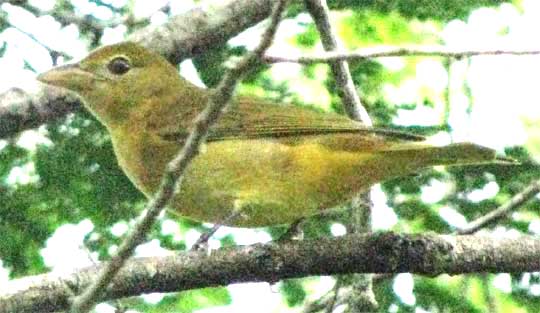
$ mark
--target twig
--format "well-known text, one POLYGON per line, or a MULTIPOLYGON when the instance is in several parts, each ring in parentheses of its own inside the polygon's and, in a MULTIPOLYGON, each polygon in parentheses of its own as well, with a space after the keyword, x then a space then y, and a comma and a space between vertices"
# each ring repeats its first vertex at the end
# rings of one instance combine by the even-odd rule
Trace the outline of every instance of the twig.
POLYGON ((301 56, 287 56, 265 55, 263 60, 268 63, 288 62, 306 64, 341 61, 342 60, 362 60, 385 57, 401 57, 424 56, 433 56, 458 58, 476 56, 513 55, 535 55, 540 54, 540 50, 536 49, 532 50, 480 49, 459 49, 442 46, 411 46, 407 47, 381 46, 382 47, 365 48, 347 52, 341 52, 337 51, 316 53, 312 54, 304 54, 301 56))
POLYGON ((90 0, 88 1, 94 3, 99 6, 103 6, 107 8, 113 12, 118 13, 121 11, 116 7, 110 4, 103 1, 97 0, 90 0))
MULTIPOLYGON (((91 252, 84 242, 83 244, 79 245, 79 249, 84 251, 88 260, 91 264, 92 263, 93 267, 97 267, 99 266, 99 262, 95 259, 92 257, 91 252)), ((115 313, 121 313, 127 311, 127 306, 125 306, 121 303, 122 299, 115 299, 111 300, 113 308, 115 313)), ((71 297, 75 297, 77 295, 72 292, 71 297)), ((68 286, 69 288, 69 284, 67 284, 68 286)), ((72 291, 74 290, 69 290, 72 291)))
MULTIPOLYGON (((348 63, 344 60, 326 60, 330 65, 337 84, 339 88, 340 94, 345 110, 350 118, 360 121, 369 126, 373 124, 366 110, 362 105, 359 97, 356 91, 349 69, 348 63)), ((321 40, 324 48, 329 51, 335 50, 339 50, 339 44, 336 36, 333 31, 328 17, 329 11, 325 0, 305 0, 305 4, 314 21, 321 36, 321 40)))
MULTIPOLYGON (((312 313, 321 312, 328 309, 331 305, 334 309, 337 305, 343 304, 343 301, 336 297, 336 284, 334 287, 325 294, 319 298, 313 301, 309 302, 305 304, 303 310, 302 308, 302 313, 312 313)), ((340 298, 342 299, 350 293, 350 289, 344 289, 343 291, 343 286, 339 286, 341 296, 340 298)))
POLYGON ((26 36, 40 46, 47 50, 52 60, 53 65, 57 66, 57 60, 59 56, 61 56, 68 60, 72 59, 72 56, 62 51, 56 50, 50 47, 38 39, 32 34, 10 23, 10 27, 16 30, 22 34, 26 36))
POLYGON ((240 214, 240 210, 234 210, 231 214, 222 221, 219 223, 214 224, 213 227, 201 234, 195 243, 194 243, 190 249, 190 251, 196 251, 200 249, 202 245, 206 243, 217 231, 221 226, 229 224, 231 222, 237 218, 240 214))
POLYGON ((336 280, 336 282, 332 290, 332 296, 327 304, 326 311, 324 312, 328 313, 332 313, 336 305, 338 299, 340 288, 341 288, 343 283, 343 279, 342 276, 338 276, 336 280))
POLYGON ((519 207, 532 198, 540 192, 540 180, 539 180, 532 183, 522 191, 514 196, 514 197, 504 204, 498 208, 479 218, 471 222, 463 228, 455 232, 458 234, 471 234, 486 226, 494 223, 502 218, 506 216, 512 211, 519 207))
POLYGON ((500 310, 497 301, 497 296, 495 295, 494 288, 490 288, 490 282, 489 277, 487 273, 482 273, 481 275, 481 279, 482 285, 484 292, 484 301, 486 302, 486 306, 488 310, 488 312, 500 312, 500 310))
POLYGON ((136 248, 145 238, 147 233, 159 214, 167 205, 181 185, 182 177, 189 163, 198 153, 200 145, 204 140, 209 128, 217 121, 233 94, 236 84, 245 72, 258 62, 265 51, 272 43, 279 21, 287 0, 280 0, 275 4, 271 17, 271 22, 264 34, 259 45, 253 52, 248 54, 234 67, 229 70, 224 76, 218 87, 211 94, 206 108, 196 119, 193 130, 188 137, 184 146, 175 158, 167 165, 160 189, 147 205, 145 209, 146 213, 123 242, 117 252, 100 272, 91 285, 78 297, 72 303, 71 312, 81 313, 90 311, 101 297, 109 284, 136 248))

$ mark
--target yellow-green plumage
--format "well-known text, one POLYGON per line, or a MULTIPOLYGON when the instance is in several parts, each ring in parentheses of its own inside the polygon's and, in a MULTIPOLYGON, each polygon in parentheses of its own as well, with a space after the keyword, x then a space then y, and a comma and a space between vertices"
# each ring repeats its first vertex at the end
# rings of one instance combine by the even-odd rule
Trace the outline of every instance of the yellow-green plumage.
MULTIPOLYGON (((456 144, 443 147, 434 147, 421 142, 422 138, 415 135, 366 127, 341 115, 270 103, 257 99, 239 97, 235 99, 223 116, 210 132, 206 144, 187 170, 180 193, 174 199, 172 209, 184 216, 206 222, 221 222, 237 208, 242 214, 230 224, 234 226, 265 226, 292 222, 297 219, 344 203, 357 193, 382 180, 410 173, 430 166, 492 162, 496 157, 494 150, 468 143, 456 144)), ((43 82, 69 89, 81 95, 87 107, 109 130, 119 163, 133 183, 149 198, 159 187, 164 167, 180 149, 191 128, 193 120, 206 104, 208 91, 194 86, 179 76, 176 69, 160 56, 132 43, 121 43, 96 50, 77 64, 56 68, 37 77, 43 82)))

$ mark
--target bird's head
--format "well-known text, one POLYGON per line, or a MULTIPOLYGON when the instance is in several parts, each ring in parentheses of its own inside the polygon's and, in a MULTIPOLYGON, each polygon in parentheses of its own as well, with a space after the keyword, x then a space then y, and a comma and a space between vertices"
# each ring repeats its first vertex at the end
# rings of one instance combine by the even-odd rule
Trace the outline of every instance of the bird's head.
POLYGON ((163 102, 156 99, 165 99, 183 86, 176 68, 159 55, 152 52, 135 43, 124 42, 97 49, 82 60, 76 63, 60 66, 39 75, 36 79, 47 84, 65 88, 78 94, 82 97, 87 108, 100 120, 107 126, 112 127, 127 120, 131 112, 146 104, 154 102, 158 105, 163 102))

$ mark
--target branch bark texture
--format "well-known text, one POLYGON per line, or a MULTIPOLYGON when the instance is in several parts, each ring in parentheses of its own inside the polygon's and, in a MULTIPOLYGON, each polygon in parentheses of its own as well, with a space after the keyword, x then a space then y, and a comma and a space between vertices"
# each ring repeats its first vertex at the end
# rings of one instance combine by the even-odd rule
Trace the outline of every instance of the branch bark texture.
MULTIPOLYGON (((331 275, 353 273, 393 273, 408 272, 434 276, 442 273, 457 274, 476 272, 520 272, 540 270, 540 238, 532 236, 521 236, 517 238, 498 238, 475 235, 407 235, 391 233, 355 234, 337 238, 325 238, 284 243, 225 248, 213 251, 209 254, 205 251, 198 251, 167 257, 130 259, 104 293, 103 301, 153 292, 171 292, 243 282, 275 282, 283 279, 319 275, 331 275)), ((103 266, 98 265, 67 276, 42 275, 15 280, 2 287, 0 299, 0 312, 51 312, 65 310, 69 305, 68 300, 73 293, 86 288, 103 266)))
POLYGON ((82 102, 75 94, 66 92, 60 88, 49 87, 43 92, 33 94, 17 88, 11 89, 0 95, 0 139, 12 136, 22 131, 40 126, 40 125, 64 116, 68 113, 76 110, 82 106, 82 102))

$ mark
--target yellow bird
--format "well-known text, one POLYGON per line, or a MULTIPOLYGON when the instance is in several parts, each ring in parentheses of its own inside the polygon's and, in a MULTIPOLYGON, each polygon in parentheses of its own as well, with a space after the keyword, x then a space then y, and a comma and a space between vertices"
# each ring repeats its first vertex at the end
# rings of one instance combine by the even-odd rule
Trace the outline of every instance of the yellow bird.
MULTIPOLYGON (((239 216, 230 222, 230 226, 253 227, 290 223, 296 220, 342 204, 360 191, 365 190, 375 183, 394 177, 404 175, 435 165, 450 165, 492 162, 498 158, 492 149, 469 143, 463 143, 437 147, 421 142, 423 137, 395 131, 368 127, 338 114, 318 112, 310 109, 276 104, 248 97, 237 97, 210 132, 201 153, 192 162, 185 175, 181 190, 172 201, 171 208, 182 216, 201 221, 216 223, 222 222, 236 210, 240 210, 239 216)), ((119 164, 131 180, 148 198, 158 190, 165 166, 181 148, 192 126, 192 121, 206 106, 209 90, 197 87, 180 77, 176 68, 160 56, 134 43, 127 42, 99 48, 78 63, 57 67, 38 76, 38 80, 76 92, 83 98, 85 106, 108 128, 119 164)))

